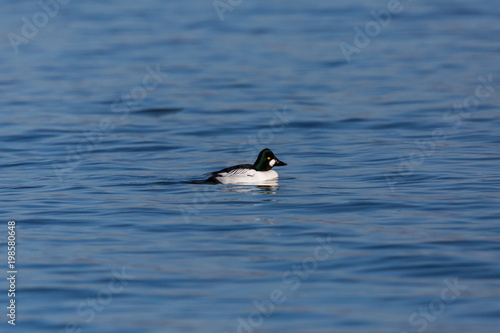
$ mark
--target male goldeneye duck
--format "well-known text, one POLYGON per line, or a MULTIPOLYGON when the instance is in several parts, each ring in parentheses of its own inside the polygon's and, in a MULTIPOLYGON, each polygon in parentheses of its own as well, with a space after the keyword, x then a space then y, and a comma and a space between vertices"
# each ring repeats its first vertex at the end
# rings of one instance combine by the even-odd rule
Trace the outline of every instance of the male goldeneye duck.
POLYGON ((212 172, 212 176, 206 181, 209 181, 224 184, 257 184, 264 183, 267 181, 278 179, 278 173, 271 169, 275 166, 285 166, 287 164, 279 160, 270 149, 266 148, 260 152, 254 164, 245 164, 229 167, 216 172, 212 172))

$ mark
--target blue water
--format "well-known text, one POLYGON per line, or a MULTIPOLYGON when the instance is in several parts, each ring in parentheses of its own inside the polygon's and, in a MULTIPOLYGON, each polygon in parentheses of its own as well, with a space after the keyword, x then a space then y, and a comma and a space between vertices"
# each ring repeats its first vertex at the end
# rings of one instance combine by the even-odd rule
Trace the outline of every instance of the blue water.
MULTIPOLYGON (((23 332, 440 332, 497 332, 500 315, 500 83, 500 8, 496 1, 402 1, 388 18, 388 1, 237 1, 219 16, 211 0, 179 1, 73 1, 50 8, 53 17, 46 16, 36 1, 4 2, 1 13, 0 92, 1 247, 6 259, 7 221, 16 220, 17 254, 16 331, 23 332), (276 168, 280 176, 277 186, 228 186, 203 184, 207 173, 238 163, 252 163, 260 150, 268 147, 289 166, 276 168), (36 19, 36 33, 26 25, 36 19)), ((6 316, 8 283, 2 278, 2 331, 12 331, 6 316)))

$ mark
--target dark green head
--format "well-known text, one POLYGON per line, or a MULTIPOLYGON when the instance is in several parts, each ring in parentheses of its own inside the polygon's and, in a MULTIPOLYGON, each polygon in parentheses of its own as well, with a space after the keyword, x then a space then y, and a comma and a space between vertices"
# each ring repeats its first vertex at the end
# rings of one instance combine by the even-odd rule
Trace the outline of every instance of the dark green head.
POLYGON ((270 149, 266 148, 259 153, 259 154, 253 166, 258 171, 267 171, 271 170, 274 166, 283 166, 287 165, 287 164, 277 159, 274 154, 270 149))

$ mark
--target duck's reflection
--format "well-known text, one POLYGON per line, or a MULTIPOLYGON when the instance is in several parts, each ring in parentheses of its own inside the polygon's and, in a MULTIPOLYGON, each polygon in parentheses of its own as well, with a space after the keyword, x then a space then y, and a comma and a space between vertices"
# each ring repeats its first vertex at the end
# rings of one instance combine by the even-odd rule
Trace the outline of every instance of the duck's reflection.
POLYGON ((276 194, 277 190, 279 190, 278 181, 276 180, 270 180, 251 185, 236 185, 226 186, 225 188, 229 191, 239 193, 245 193, 260 190, 260 193, 265 194, 276 194))

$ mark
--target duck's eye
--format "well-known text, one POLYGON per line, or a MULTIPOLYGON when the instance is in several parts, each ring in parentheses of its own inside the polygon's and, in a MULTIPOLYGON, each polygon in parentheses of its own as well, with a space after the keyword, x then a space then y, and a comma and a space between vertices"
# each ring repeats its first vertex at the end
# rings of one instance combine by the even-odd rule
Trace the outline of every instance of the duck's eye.
POLYGON ((272 158, 268 157, 266 158, 269 160, 272 158))

